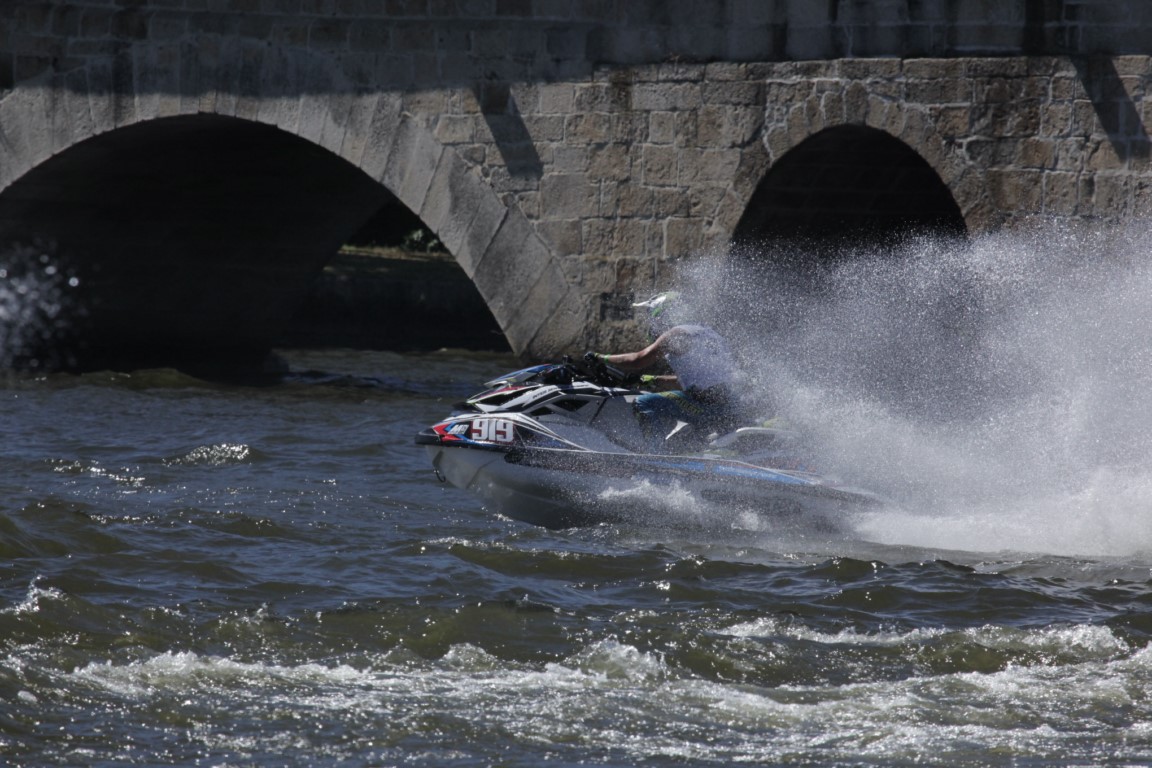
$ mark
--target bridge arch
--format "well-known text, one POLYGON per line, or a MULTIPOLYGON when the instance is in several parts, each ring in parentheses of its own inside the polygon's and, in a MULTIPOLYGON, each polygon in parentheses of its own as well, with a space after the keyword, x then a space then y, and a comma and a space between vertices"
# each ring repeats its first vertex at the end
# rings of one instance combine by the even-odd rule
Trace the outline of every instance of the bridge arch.
POLYGON ((419 117, 406 111, 403 92, 351 84, 337 57, 291 47, 243 42, 217 50, 220 59, 209 62, 194 46, 140 42, 125 53, 91 60, 82 68, 44 78, 39 86, 13 90, 0 101, 0 237, 6 242, 41 242, 70 259, 82 274, 78 294, 94 291, 85 323, 89 351, 145 353, 176 347, 242 354, 270 346, 287 312, 325 261, 392 193, 433 231, 473 281, 515 352, 526 357, 570 345, 581 329, 586 311, 550 250, 518 208, 510 207, 453 148, 442 145, 419 117), (245 87, 245 73, 258 73, 276 89, 245 87))
POLYGON ((953 195, 934 168, 910 146, 882 130, 858 124, 847 124, 821 129, 785 153, 770 168, 751 196, 735 231, 734 241, 746 243, 797 241, 818 246, 817 251, 827 254, 843 246, 888 242, 910 233, 930 232, 951 236, 963 236, 967 231, 964 217, 953 195))

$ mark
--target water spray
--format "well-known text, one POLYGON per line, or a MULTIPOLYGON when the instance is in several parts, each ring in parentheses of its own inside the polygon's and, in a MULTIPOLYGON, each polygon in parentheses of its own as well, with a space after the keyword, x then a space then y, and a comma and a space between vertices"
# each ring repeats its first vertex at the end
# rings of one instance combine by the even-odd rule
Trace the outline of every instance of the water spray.
POLYGON ((69 272, 53 254, 51 247, 40 246, 14 245, 0 252, 0 369, 24 368, 38 370, 61 367, 68 363, 63 343, 71 329, 70 325, 79 313, 73 296, 80 283, 79 278, 69 272))
POLYGON ((849 255, 804 254, 802 248, 773 246, 699 259, 684 269, 685 300, 697 300, 696 315, 725 333, 744 361, 752 397, 807 435, 825 470, 887 496, 901 512, 873 522, 866 532, 890 542, 986 550, 1013 549, 1092 554, 1152 550, 1152 300, 1151 236, 1134 226, 1122 231, 1052 230, 988 235, 971 242, 911 236, 895 247, 862 249, 849 255))

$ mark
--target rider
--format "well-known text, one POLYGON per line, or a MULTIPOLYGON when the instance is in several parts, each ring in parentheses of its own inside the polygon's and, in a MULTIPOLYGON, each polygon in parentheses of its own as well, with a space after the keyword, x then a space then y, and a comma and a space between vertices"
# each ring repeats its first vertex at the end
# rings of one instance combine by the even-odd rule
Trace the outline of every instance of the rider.
POLYGON ((672 374, 642 376, 641 381, 659 390, 642 395, 635 400, 633 406, 646 437, 659 450, 666 450, 666 440, 673 432, 677 421, 685 422, 701 434, 732 428, 737 418, 733 387, 737 368, 734 357, 725 339, 710 327, 697 324, 671 322, 671 317, 682 302, 677 292, 666 292, 632 306, 647 310, 653 342, 637 352, 593 355, 598 359, 628 373, 648 370, 665 361, 672 374))

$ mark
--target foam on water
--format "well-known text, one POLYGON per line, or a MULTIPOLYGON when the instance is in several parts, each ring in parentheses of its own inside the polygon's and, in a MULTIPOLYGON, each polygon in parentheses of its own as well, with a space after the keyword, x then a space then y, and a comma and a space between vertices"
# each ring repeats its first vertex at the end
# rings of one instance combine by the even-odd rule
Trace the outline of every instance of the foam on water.
MULTIPOLYGON (((1141 693, 1152 672, 1148 650, 1127 652, 1110 641, 1107 629, 1082 627, 1016 632, 1015 642, 1031 642, 1052 655, 1049 662, 985 673, 968 672, 864 680, 838 685, 735 686, 684 675, 660 656, 618 641, 598 640, 564 661, 535 666, 508 664, 471 645, 456 646, 437 661, 378 658, 366 665, 345 663, 281 665, 175 652, 124 665, 93 663, 72 673, 76 683, 101 689, 133 708, 168 699, 179 701, 189 736, 227 750, 275 749, 275 741, 296 732, 311 750, 325 748, 339 755, 349 735, 372 731, 374 743, 410 750, 423 744, 435 750, 442 730, 465 727, 481 753, 486 740, 513 738, 539 747, 580 744, 589 749, 620 750, 634 759, 668 756, 715 761, 776 760, 799 756, 818 760, 874 757, 887 760, 928 755, 987 756, 989 750, 1034 757, 1045 753, 1084 757, 1122 745, 1128 737, 1147 744, 1147 703, 1141 693), (291 722, 291 729, 240 729, 218 723, 212 707, 224 697, 243 722, 291 722), (309 725, 326 721, 340 712, 342 734, 324 734, 309 725), (461 712, 470 713, 467 727, 458 719, 461 712)), ((878 638, 838 634, 812 639, 836 645, 876 643, 878 638)), ((973 642, 996 642, 997 630, 968 630, 973 642)), ((913 632, 889 639, 914 643, 924 640, 923 633, 913 632)), ((733 629, 776 633, 780 626, 733 629)))
POLYGON ((705 258, 685 269, 697 301, 694 314, 719 326, 733 341, 746 365, 754 399, 807 434, 823 469, 893 500, 892 511, 863 519, 860 532, 883 543, 940 546, 977 551, 1021 550, 1060 554, 1131 555, 1152 551, 1152 318, 1152 236, 1135 226, 1123 231, 1050 230, 986 236, 967 244, 927 239, 822 263, 820 277, 800 278, 778 264, 796 260, 798 253, 754 252, 746 259, 705 258))

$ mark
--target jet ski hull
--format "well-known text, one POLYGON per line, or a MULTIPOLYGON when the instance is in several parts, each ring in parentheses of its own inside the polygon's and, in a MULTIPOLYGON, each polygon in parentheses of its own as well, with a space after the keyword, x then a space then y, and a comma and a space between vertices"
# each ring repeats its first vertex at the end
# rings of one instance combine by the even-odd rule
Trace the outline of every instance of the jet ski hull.
POLYGON ((876 504, 868 494, 830 487, 800 474, 772 470, 737 461, 707 457, 595 452, 565 449, 484 449, 428 442, 426 448, 438 476, 451 485, 476 494, 505 516, 535 525, 555 529, 621 522, 685 525, 748 522, 750 515, 760 527, 799 528, 828 531, 840 529, 852 513, 876 504))

